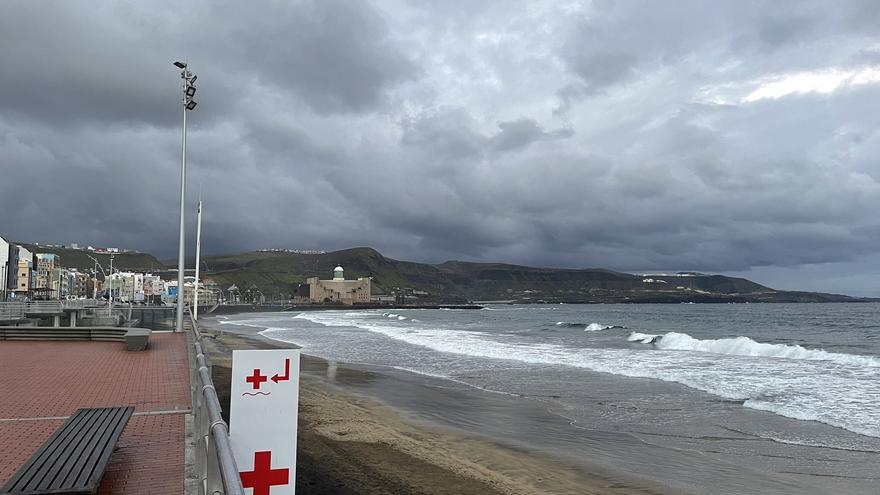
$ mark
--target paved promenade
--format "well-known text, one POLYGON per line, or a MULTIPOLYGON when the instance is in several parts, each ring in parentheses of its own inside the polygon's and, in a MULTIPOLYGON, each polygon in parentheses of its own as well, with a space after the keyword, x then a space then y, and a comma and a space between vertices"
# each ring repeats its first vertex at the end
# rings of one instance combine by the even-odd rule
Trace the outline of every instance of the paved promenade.
POLYGON ((184 491, 184 419, 191 406, 186 340, 185 335, 153 333, 147 352, 127 352, 122 342, 0 342, 0 485, 6 482, 68 416, 81 407, 133 405, 136 409, 110 460, 99 494, 178 494, 184 491))

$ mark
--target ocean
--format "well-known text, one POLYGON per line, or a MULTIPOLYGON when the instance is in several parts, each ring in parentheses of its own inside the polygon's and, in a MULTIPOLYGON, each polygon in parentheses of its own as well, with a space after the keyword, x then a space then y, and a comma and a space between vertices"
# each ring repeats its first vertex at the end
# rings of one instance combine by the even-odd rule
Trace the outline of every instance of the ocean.
POLYGON ((343 310, 235 315, 219 320, 225 324, 257 327, 265 337, 302 345, 304 353, 330 360, 394 368, 438 378, 493 393, 527 397, 543 401, 548 410, 569 420, 572 428, 631 434, 643 441, 682 450, 708 453, 748 469, 855 480, 849 492, 846 483, 834 485, 842 493, 859 493, 875 479, 873 471, 880 454, 880 304, 494 305, 481 310, 343 310))

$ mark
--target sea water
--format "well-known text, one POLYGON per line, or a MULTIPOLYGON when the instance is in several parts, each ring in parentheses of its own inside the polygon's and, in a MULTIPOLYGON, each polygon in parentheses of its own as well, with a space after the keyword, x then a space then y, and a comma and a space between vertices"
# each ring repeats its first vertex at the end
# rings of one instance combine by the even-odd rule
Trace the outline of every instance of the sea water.
MULTIPOLYGON (((224 323, 258 327, 266 337, 300 344, 308 354, 333 360, 393 367, 454 381, 493 392, 546 399, 553 410, 571 420, 572 426, 632 433, 651 441, 661 437, 682 448, 719 453, 755 466, 777 463, 779 472, 794 468, 788 463, 773 458, 789 456, 784 446, 806 446, 875 461, 880 450, 880 303, 855 304, 591 305, 494 305, 482 310, 340 310, 229 316, 224 323), (755 450, 746 438, 773 442, 764 460, 751 461, 755 450)), ((813 463, 811 453, 796 465, 810 475, 860 477, 863 471, 834 462, 813 463)), ((839 461, 849 466, 855 463, 848 457, 839 461)))

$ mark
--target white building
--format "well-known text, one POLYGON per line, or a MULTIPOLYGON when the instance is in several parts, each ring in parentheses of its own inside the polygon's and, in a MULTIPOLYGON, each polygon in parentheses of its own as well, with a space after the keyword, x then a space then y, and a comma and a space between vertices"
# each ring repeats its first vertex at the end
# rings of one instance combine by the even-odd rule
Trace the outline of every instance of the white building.
POLYGON ((144 275, 140 273, 128 272, 118 272, 108 276, 105 287, 109 281, 109 287, 112 291, 114 299, 125 302, 144 302, 144 275))
POLYGON ((6 299, 7 288, 9 287, 9 275, 10 247, 10 243, 0 236, 0 301, 5 301, 6 299))
POLYGON ((145 274, 143 280, 143 290, 145 302, 152 304, 157 304, 161 302, 161 297, 165 290, 165 287, 163 281, 159 275, 145 274))

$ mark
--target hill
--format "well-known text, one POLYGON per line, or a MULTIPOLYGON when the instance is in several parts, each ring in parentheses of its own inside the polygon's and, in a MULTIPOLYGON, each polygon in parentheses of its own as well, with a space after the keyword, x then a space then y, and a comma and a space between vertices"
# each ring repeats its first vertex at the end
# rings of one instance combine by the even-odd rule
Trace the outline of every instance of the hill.
POLYGON ((392 294, 396 288, 409 288, 426 293, 424 300, 449 302, 482 301, 618 303, 655 302, 673 303, 686 302, 840 302, 865 300, 841 295, 804 292, 778 291, 743 278, 689 273, 642 276, 596 268, 584 269, 543 268, 497 263, 481 263, 450 261, 436 265, 394 260, 370 248, 362 247, 320 254, 301 254, 278 252, 254 252, 204 257, 204 277, 212 279, 224 288, 234 284, 243 289, 255 286, 267 294, 292 294, 300 283, 313 276, 328 278, 336 265, 345 267, 347 278, 373 277, 373 294, 392 294))
MULTIPOLYGON (((21 245, 33 253, 48 253, 55 254, 60 257, 60 266, 67 268, 75 268, 81 271, 86 271, 90 272, 94 269, 95 263, 89 256, 96 258, 105 271, 109 271, 110 258, 108 254, 98 254, 90 251, 64 248, 52 248, 44 246, 25 243, 15 243, 21 245)), ((165 265, 150 254, 142 253, 122 253, 113 255, 113 268, 123 271, 155 271, 164 269, 165 265)))

